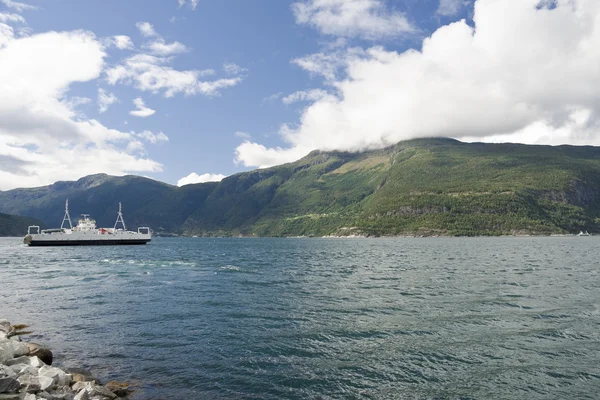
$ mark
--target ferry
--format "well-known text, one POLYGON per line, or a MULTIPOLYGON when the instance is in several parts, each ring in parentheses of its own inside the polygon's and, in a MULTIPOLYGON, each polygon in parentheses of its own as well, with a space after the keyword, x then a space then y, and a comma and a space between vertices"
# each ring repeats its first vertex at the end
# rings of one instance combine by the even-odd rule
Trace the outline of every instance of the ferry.
POLYGON ((119 203, 119 210, 117 214, 117 219, 113 228, 97 228, 95 220, 90 218, 90 214, 82 214, 75 227, 72 226, 67 199, 65 207, 65 214, 60 228, 41 230, 39 226, 29 226, 27 234, 24 239, 24 243, 30 246, 64 246, 87 245, 138 245, 145 244, 151 241, 152 232, 149 227, 139 227, 137 231, 127 231, 122 212, 121 203, 119 203), (122 227, 118 228, 120 222, 122 227))

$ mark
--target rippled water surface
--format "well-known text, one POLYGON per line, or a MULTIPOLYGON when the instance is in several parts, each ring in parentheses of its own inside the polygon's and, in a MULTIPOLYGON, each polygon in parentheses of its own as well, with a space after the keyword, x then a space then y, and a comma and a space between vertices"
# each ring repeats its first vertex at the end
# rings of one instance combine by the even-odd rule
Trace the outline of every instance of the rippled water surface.
POLYGON ((53 348, 57 366, 85 366, 104 380, 139 381, 136 399, 194 399, 198 398, 259 399, 387 399, 456 398, 491 399, 520 398, 535 399, 566 398, 597 399, 600 392, 600 237, 551 237, 543 238, 345 239, 155 239, 147 246, 63 248, 27 248, 19 238, 0 238, 0 317, 30 325, 33 332, 27 340, 40 342, 53 348))

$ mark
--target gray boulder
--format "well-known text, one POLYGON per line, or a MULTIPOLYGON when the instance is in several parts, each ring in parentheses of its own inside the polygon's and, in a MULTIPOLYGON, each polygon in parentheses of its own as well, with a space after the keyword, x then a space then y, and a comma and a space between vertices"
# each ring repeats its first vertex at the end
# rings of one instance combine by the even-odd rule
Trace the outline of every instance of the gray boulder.
POLYGON ((12 329, 11 325, 9 321, 5 319, 0 319, 0 332, 9 333, 12 329))
POLYGON ((53 353, 49 349, 45 348, 38 344, 34 343, 28 343, 27 345, 29 349, 28 355, 32 356, 36 356, 47 365, 52 365, 53 359, 53 353))
POLYGON ((29 349, 26 344, 13 340, 5 339, 0 341, 0 363, 6 364, 10 360, 16 357, 20 357, 29 353, 29 349))
POLYGON ((15 392, 19 389, 21 385, 19 381, 16 379, 12 377, 2 377, 4 378, 0 378, 0 393, 11 393, 15 392))

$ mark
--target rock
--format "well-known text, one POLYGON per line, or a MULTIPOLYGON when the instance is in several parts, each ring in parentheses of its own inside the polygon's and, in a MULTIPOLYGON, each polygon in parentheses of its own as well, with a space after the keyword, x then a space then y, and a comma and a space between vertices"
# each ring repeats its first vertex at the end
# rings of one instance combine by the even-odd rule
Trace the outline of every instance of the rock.
POLYGON ((0 378, 0 393, 10 393, 15 392, 19 389, 21 385, 19 381, 16 379, 12 377, 3 377, 5 378, 0 378))
POLYGON ((18 377, 18 381, 20 382, 22 390, 24 387, 24 391, 28 393, 35 393, 42 390, 38 377, 30 374, 23 374, 18 377))
POLYGON ((70 387, 66 386, 60 386, 50 392, 44 391, 37 393, 37 396, 42 399, 51 400, 73 400, 74 394, 70 387))
POLYGON ((37 368, 33 367, 34 366, 27 365, 19 371, 19 375, 28 374, 33 376, 37 376, 39 372, 37 368))
POLYGON ((133 391, 130 387, 129 383, 123 382, 109 381, 105 386, 105 387, 119 397, 125 397, 132 393, 133 391))
POLYGON ((0 364, 0 377, 14 377, 18 374, 10 368, 10 367, 0 364))
POLYGON ((39 368, 45 365, 45 363, 36 356, 32 356, 31 358, 30 356, 30 365, 39 368))
POLYGON ((10 366, 22 364, 23 365, 31 365, 31 361, 29 357, 25 356, 20 356, 22 357, 14 358, 10 359, 5 362, 5 365, 10 366))
POLYGON ((0 342, 0 363, 6 363, 11 359, 25 355, 29 353, 29 348, 23 343, 13 340, 5 339, 0 342))
POLYGON ((93 397, 97 397, 98 396, 110 399, 116 399, 117 397, 118 396, 111 391, 103 386, 97 385, 93 385, 92 388, 92 393, 90 393, 93 397))
POLYGON ((8 367, 8 368, 12 369, 12 370, 16 375, 20 374, 20 370, 21 371, 29 365, 23 364, 16 364, 8 367))
POLYGON ((89 400, 89 398, 88 394, 86 390, 82 390, 74 396, 73 400, 89 400))
POLYGON ((9 321, 5 319, 0 319, 0 332, 8 333, 8 332, 12 330, 11 325, 9 321))
POLYGON ((21 394, 17 393, 13 393, 15 394, 0 394, 0 400, 22 400, 22 398, 21 394))
POLYGON ((36 356, 47 365, 52 365, 53 359, 53 354, 50 350, 45 348, 38 344, 32 343, 28 343, 27 345, 29 349, 28 355, 32 356, 36 356))
POLYGON ((74 392, 78 392, 85 388, 86 386, 86 382, 82 381, 78 381, 73 384, 72 389, 74 392))
POLYGON ((29 393, 25 395, 24 400, 36 400, 37 398, 35 394, 33 394, 29 393))
POLYGON ((101 382, 91 374, 91 372, 85 369, 81 368, 69 368, 65 370, 67 371, 66 372, 72 375, 72 381, 75 382, 80 382, 93 381, 97 383, 101 382))
POLYGON ((86 392, 90 399, 116 399, 118 395, 116 395, 108 389, 103 386, 94 384, 93 382, 78 382, 73 386, 73 390, 79 392, 78 395, 84 392, 86 392))

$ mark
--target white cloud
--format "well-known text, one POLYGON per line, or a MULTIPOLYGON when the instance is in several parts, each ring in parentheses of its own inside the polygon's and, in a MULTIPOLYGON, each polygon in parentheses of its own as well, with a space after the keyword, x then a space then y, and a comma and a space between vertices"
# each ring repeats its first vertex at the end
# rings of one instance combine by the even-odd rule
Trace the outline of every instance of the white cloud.
POLYGON ((133 100, 133 102, 136 107, 136 109, 129 112, 130 115, 138 117, 145 118, 155 114, 155 110, 149 108, 145 106, 143 99, 140 97, 137 98, 133 100))
POLYGON ((134 45, 130 37, 125 35, 115 35, 117 36, 113 36, 111 41, 113 45, 117 48, 121 50, 129 50, 134 49, 134 45))
POLYGON ((287 96, 282 98, 282 102, 288 105, 296 102, 303 101, 307 101, 314 102, 322 99, 327 96, 328 96, 328 92, 324 90, 320 89, 313 89, 306 91, 298 91, 287 96))
POLYGON ((206 173, 199 176, 197 173, 192 173, 178 180, 177 185, 179 187, 190 184, 194 184, 208 182, 218 182, 225 178, 227 175, 206 173))
POLYGON ((202 77, 214 74, 215 70, 192 70, 178 71, 167 65, 171 62, 170 58, 159 57, 143 54, 138 54, 124 60, 121 64, 106 70, 107 81, 111 84, 121 83, 132 84, 140 90, 156 93, 163 91, 166 97, 171 97, 178 93, 189 95, 202 94, 210 96, 219 94, 219 90, 236 85, 241 82, 241 78, 220 79, 215 81, 201 81, 202 77))
POLYGON ((169 141, 169 139, 162 131, 157 134, 147 130, 146 130, 138 134, 135 134, 136 137, 143 139, 151 143, 152 144, 156 144, 160 142, 165 142, 169 141))
POLYGON ((457 14, 466 3, 464 0, 440 0, 438 8, 436 12, 437 14, 445 16, 453 16, 457 14))
MULTIPOLYGON (((195 10, 198 4, 199 0, 190 0, 189 2, 191 10, 195 10)), ((179 8, 186 4, 186 0, 177 0, 179 8)))
POLYGON ((236 150, 236 160, 247 166, 271 165, 292 160, 314 149, 353 151, 383 147, 409 138, 439 136, 485 140, 509 139, 518 142, 588 144, 600 145, 600 61, 600 2, 591 0, 558 0, 555 7, 539 7, 539 0, 478 0, 474 6, 474 28, 462 20, 440 28, 424 41, 421 51, 411 50, 401 53, 373 47, 360 56, 346 59, 345 76, 329 83, 336 89, 337 96, 327 96, 305 108, 298 124, 293 127, 283 126, 280 133, 289 148, 267 148, 257 143, 244 142, 236 150))
MULTIPOLYGON (((202 70, 186 70, 182 71, 176 70, 169 66, 173 59, 174 54, 189 51, 184 44, 177 42, 167 43, 153 28, 149 23, 138 23, 137 25, 141 32, 145 32, 145 36, 154 36, 155 40, 141 46, 153 54, 137 54, 125 59, 118 65, 108 68, 105 72, 107 81, 113 85, 118 83, 131 84, 143 91, 150 91, 154 93, 163 92, 166 97, 171 97, 178 93, 183 93, 187 95, 203 94, 209 96, 216 96, 220 94, 220 90, 237 85, 243 79, 239 76, 211 81, 202 81, 202 77, 215 74, 214 70, 210 69, 202 70)), ((229 72, 244 72, 242 68, 233 63, 229 68, 229 72)))
POLYGON ((100 172, 104 172, 118 175, 133 172, 159 171, 163 167, 155 161, 129 153, 127 149, 129 143, 136 140, 132 134, 109 128, 95 120, 83 117, 74 109, 86 99, 68 96, 70 86, 75 83, 91 81, 99 77, 104 67, 104 46, 92 33, 83 31, 42 33, 20 38, 16 38, 0 27, 0 61, 0 145, 0 158, 9 159, 11 163, 0 166, 0 190, 49 184, 57 180, 75 179, 83 175, 100 172))
POLYGON ((140 22, 136 23, 136 26, 142 35, 146 37, 153 37, 158 35, 153 26, 153 25, 148 22, 140 22))
POLYGON ((275 93, 264 98, 263 97, 262 103, 278 100, 281 98, 282 98, 283 94, 282 92, 277 92, 279 93, 275 93))
POLYGON ((225 63, 223 66, 224 71, 228 74, 231 75, 238 75, 244 73, 248 71, 246 68, 241 67, 238 65, 234 63, 225 63))
POLYGON ((328 53, 322 52, 312 54, 294 59, 291 62, 296 65, 314 75, 320 75, 329 80, 335 80, 341 70, 345 69, 350 63, 365 55, 362 48, 350 48, 348 49, 338 49, 328 53))
POLYGON ((38 7, 27 4, 26 3, 18 2, 11 0, 0 0, 1 4, 2 3, 9 8, 13 8, 19 12, 21 12, 25 10, 36 10, 39 8, 38 7))
POLYGON ((14 31, 12 27, 6 24, 2 23, 0 23, 0 49, 10 42, 14 37, 14 31))
POLYGON ((176 41, 171 43, 166 43, 163 38, 159 38, 152 42, 145 44, 143 47, 147 49, 152 53, 156 55, 164 56, 185 52, 189 50, 181 43, 176 41))
POLYGON ((282 164, 299 159, 309 153, 312 149, 298 146, 287 149, 283 149, 279 147, 275 148, 268 148, 260 144, 246 140, 235 149, 235 156, 234 160, 236 164, 242 164, 246 166, 251 166, 261 168, 265 168, 282 164))
POLYGON ((311 25, 323 34, 347 37, 360 37, 365 39, 374 40, 389 37, 393 37, 414 32, 415 28, 410 24, 404 14, 386 10, 385 3, 380 0, 308 0, 304 2, 293 3, 292 7, 297 23, 311 25))
POLYGON ((251 136, 249 133, 241 131, 236 131, 234 134, 234 136, 247 140, 248 140, 252 137, 251 136))
POLYGON ((21 15, 9 13, 0 13, 0 22, 4 22, 4 23, 8 22, 19 23, 25 23, 25 20, 21 15))
POLYGON ((118 102, 118 99, 114 94, 106 92, 104 89, 100 88, 98 90, 97 103, 99 107, 99 113, 103 113, 107 111, 108 107, 112 104, 118 102))

